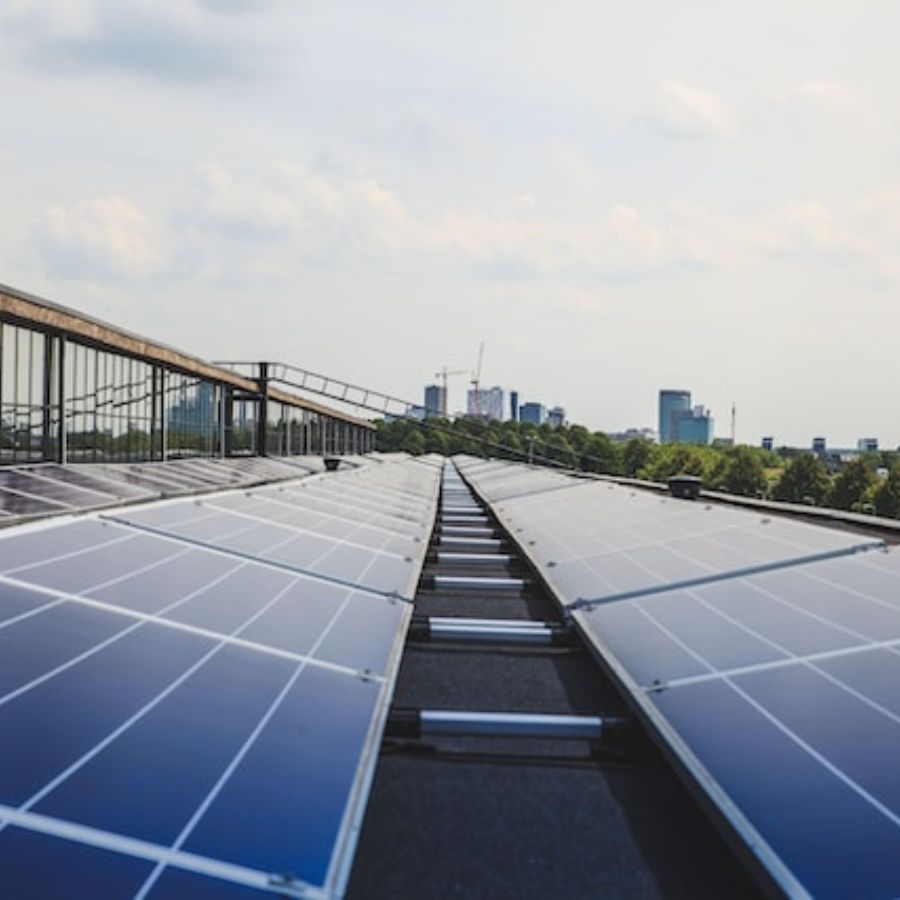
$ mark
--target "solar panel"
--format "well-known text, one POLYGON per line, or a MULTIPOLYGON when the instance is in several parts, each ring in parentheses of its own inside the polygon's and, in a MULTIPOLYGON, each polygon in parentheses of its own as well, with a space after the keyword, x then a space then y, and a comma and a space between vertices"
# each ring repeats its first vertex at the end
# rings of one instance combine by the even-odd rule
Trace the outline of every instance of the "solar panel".
MULTIPOLYGON (((251 521, 255 533, 247 553, 233 553, 224 540, 238 517, 223 509, 211 510, 214 528, 201 540, 177 534, 177 528, 211 513, 187 500, 130 508, 157 522, 152 529, 92 517, 4 531, 0 538, 0 781, 0 895, 20 896, 37 885, 47 894, 74 884, 95 896, 250 896, 264 891, 308 897, 341 894, 398 664, 398 653, 411 613, 410 597, 427 545, 404 538, 414 556, 387 572, 378 546, 352 545, 329 534, 316 535, 341 578, 301 573, 275 556, 273 548, 285 539, 285 526, 251 521)), ((382 475, 388 484, 410 483, 423 530, 433 518, 440 471, 396 461, 377 470, 411 466, 411 473, 382 475)), ((328 476, 338 493, 342 479, 328 476)), ((297 539, 300 524, 286 530, 297 539)))
POLYGON ((298 463, 256 458, 192 458, 134 464, 83 464, 63 466, 50 463, 0 468, 0 518, 5 524, 15 521, 94 509, 155 497, 191 494, 229 487, 248 487, 274 481, 294 480, 309 475, 317 465, 305 457, 298 463))
MULTIPOLYGON (((547 571, 546 577, 567 604, 621 597, 684 583, 698 583, 728 575, 880 545, 878 540, 745 510, 676 500, 601 482, 576 482, 569 488, 548 493, 539 492, 496 501, 496 511, 536 565, 547 571)), ((530 475, 536 484, 543 483, 538 473, 524 471, 522 478, 530 475)), ((481 488, 478 474, 472 476, 473 483, 481 488)))
POLYGON ((639 498, 632 508, 622 494, 600 486, 496 505, 524 536, 545 536, 555 529, 559 543, 552 549, 575 567, 583 553, 590 562, 561 576, 538 550, 530 549, 534 561, 606 668, 613 674, 675 762, 711 803, 716 817, 742 840, 742 854, 789 896, 890 897, 900 892, 900 786, 895 770, 900 753, 900 552, 871 550, 864 538, 779 519, 763 524, 758 514, 725 509, 710 530, 705 529, 702 504, 670 503, 685 514, 662 512, 653 541, 636 547, 617 541, 617 530, 648 533, 647 520, 628 511, 653 507, 653 498, 639 498), (710 566, 709 578, 698 578, 671 565, 675 548, 680 561, 710 566), (758 561, 760 571, 744 571, 741 553, 758 561), (681 539, 665 536, 670 529, 689 533, 681 539), (596 602, 578 604, 587 588, 596 602), (569 534, 578 548, 565 556, 569 534), (736 515, 751 524, 727 524, 736 515), (592 537, 603 551, 591 555, 592 537))

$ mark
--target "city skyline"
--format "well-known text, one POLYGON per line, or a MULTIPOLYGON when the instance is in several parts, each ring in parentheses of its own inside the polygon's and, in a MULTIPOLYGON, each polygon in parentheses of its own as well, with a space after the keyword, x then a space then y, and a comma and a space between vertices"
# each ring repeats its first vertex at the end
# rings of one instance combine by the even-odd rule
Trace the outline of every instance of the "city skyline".
POLYGON ((238 348, 258 359, 280 359, 412 400, 441 367, 471 369, 484 339, 483 384, 516 384, 523 397, 562 398, 570 420, 607 432, 652 425, 660 386, 688 384, 725 424, 735 402, 738 442, 807 445, 819 434, 838 447, 875 435, 884 448, 900 445, 900 415, 897 410, 900 261, 900 112, 895 96, 900 67, 891 43, 900 26, 900 7, 883 4, 858 9, 834 2, 639 5, 615 8, 573 0, 564 15, 522 4, 293 4, 278 0, 242 5, 229 0, 55 0, 39 5, 14 0, 0 9, 0 83, 7 106, 0 132, 0 181, 6 214, 0 224, 0 281, 212 358, 231 358, 238 348))

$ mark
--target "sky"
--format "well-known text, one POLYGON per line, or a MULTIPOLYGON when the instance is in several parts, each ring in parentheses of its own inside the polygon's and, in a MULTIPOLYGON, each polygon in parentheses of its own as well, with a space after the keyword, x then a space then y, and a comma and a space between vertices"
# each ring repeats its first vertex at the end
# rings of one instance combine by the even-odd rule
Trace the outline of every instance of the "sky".
MULTIPOLYGON (((0 7, 0 281, 207 358, 280 360, 416 401, 441 368, 471 370, 484 341, 482 383, 517 389, 522 399, 564 406, 571 421, 604 431, 656 425, 659 388, 685 388, 714 412, 719 436, 728 436, 734 402, 737 440, 806 446, 821 434, 834 446, 853 446, 863 435, 900 445, 900 73, 900 3, 811 0, 581 2, 378 0, 5 0, 0 7)), ((450 408, 462 408, 468 374, 450 380, 450 408)))

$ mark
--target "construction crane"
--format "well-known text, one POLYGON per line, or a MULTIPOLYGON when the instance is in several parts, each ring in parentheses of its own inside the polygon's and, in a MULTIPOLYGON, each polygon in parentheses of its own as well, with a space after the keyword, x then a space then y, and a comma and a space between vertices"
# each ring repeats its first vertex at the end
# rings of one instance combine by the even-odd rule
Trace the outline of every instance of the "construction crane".
POLYGON ((447 418, 448 414, 448 379, 450 376, 466 374, 466 370, 458 369, 451 370, 445 365, 439 372, 435 373, 435 378, 439 378, 442 380, 443 390, 440 413, 442 418, 447 418))
POLYGON ((480 418, 482 413, 481 404, 481 386, 480 388, 484 345, 483 340, 479 346, 476 367, 472 374, 471 383, 474 389, 474 412, 476 416, 480 418))

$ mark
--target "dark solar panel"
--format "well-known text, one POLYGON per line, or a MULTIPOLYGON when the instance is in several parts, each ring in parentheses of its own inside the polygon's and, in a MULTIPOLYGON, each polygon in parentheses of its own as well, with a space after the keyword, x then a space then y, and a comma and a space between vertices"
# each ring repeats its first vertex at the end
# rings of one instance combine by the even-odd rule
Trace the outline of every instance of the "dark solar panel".
MULTIPOLYGON (((789 896, 890 897, 900 892, 900 784, 895 773, 900 755, 900 555, 896 551, 847 553, 866 539, 780 519, 762 522, 758 513, 706 509, 700 504, 668 502, 600 486, 496 503, 502 520, 533 544, 532 557, 589 642, 678 761, 745 842, 749 854, 789 896), (542 544, 551 536, 556 542, 550 552, 562 561, 549 566, 542 544), (741 572, 751 562, 760 571, 741 572), (656 508, 657 518, 640 512, 656 508)), ((473 482, 481 477, 473 464, 473 482)))
MULTIPOLYGON (((145 508, 160 529, 207 521, 215 547, 92 517, 0 534, 0 763, 0 883, 6 896, 26 895, 46 869, 48 896, 67 880, 95 896, 175 896, 179 890, 197 891, 189 896, 249 896, 261 890, 309 896, 340 894, 356 836, 351 827, 365 793, 397 664, 398 637, 408 625, 412 605, 383 593, 410 593, 426 544, 409 542, 417 555, 390 569, 383 568, 381 550, 326 534, 302 534, 324 543, 315 550, 359 589, 263 559, 301 535, 299 522, 289 528, 265 523, 257 508, 252 520, 199 506, 192 501, 170 501, 145 508), (224 542, 250 525, 247 545, 260 559, 232 553, 224 542)), ((422 529, 431 527, 439 471, 416 468, 411 479, 422 529)))

